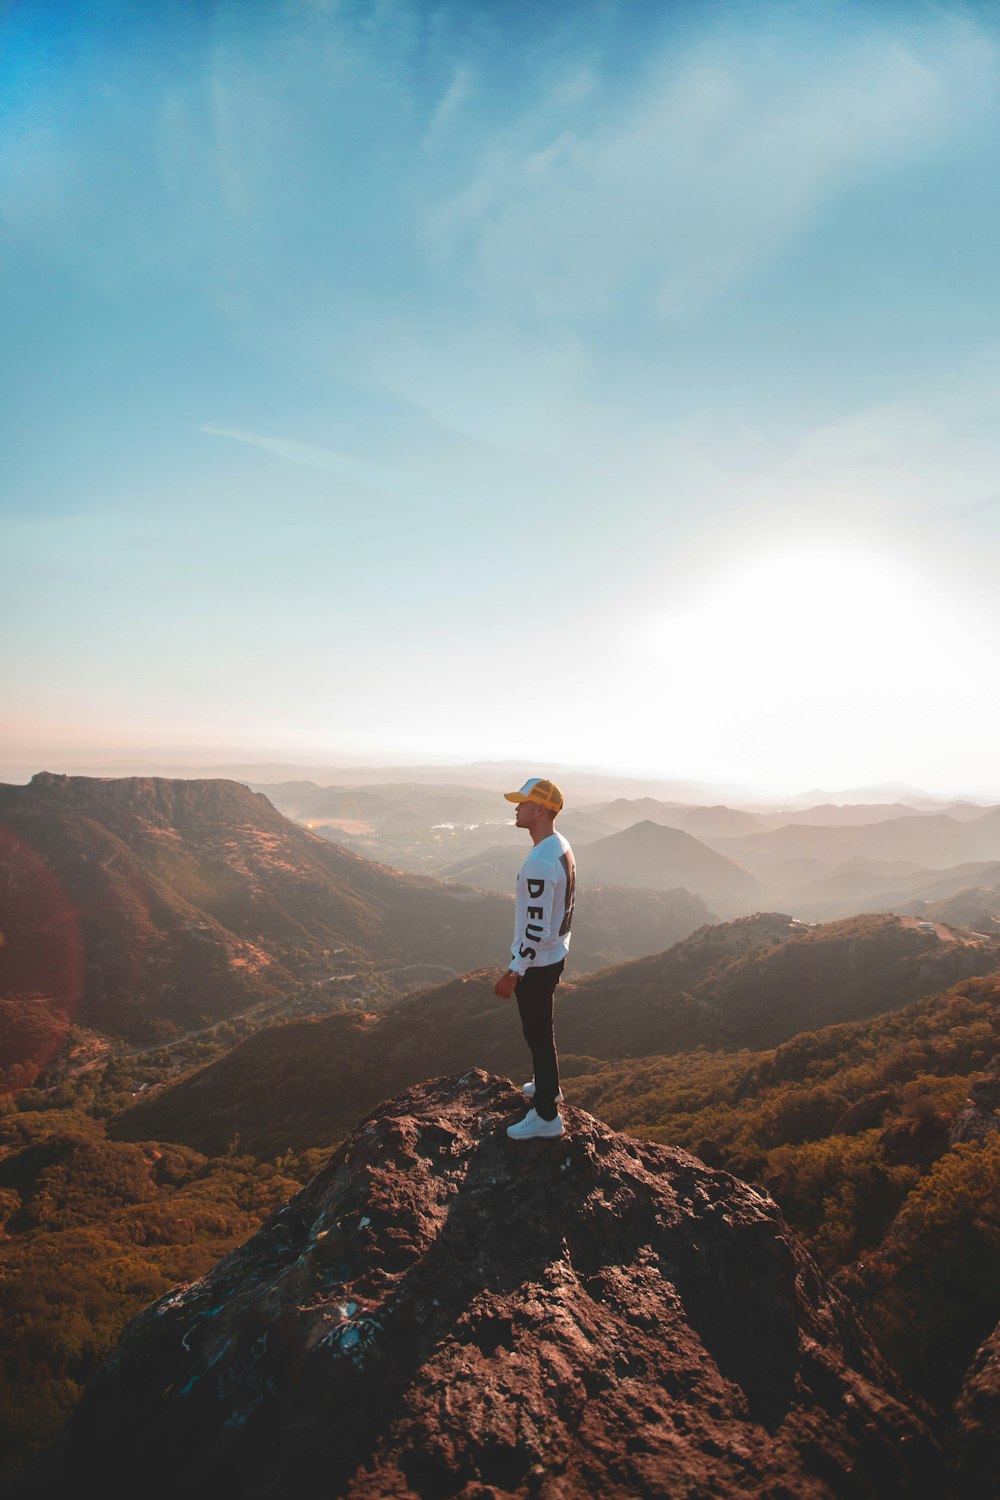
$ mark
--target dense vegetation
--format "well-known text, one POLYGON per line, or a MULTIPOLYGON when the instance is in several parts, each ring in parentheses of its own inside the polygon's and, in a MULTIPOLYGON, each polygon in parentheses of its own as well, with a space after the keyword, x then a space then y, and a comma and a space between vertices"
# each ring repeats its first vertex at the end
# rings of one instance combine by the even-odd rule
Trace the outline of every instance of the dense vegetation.
MULTIPOLYGON (((683 1147, 769 1190, 828 1274, 851 1296, 883 1351, 912 1387, 943 1410, 951 1401, 974 1352, 1000 1318, 1000 1133, 952 1147, 948 1135, 973 1083, 1000 1050, 1000 976, 982 976, 887 1014, 800 1034, 774 1049, 614 1059, 564 1057, 567 1099, 631 1133, 683 1147)), ((162 1076, 162 1054, 113 1059, 8 1099, 0 1121, 0 1383, 5 1474, 51 1440, 131 1315, 180 1281, 192 1280, 248 1235, 326 1159, 337 1133, 305 1150, 252 1154, 234 1133, 214 1156, 177 1142, 109 1139, 108 1128, 144 1085, 162 1076)), ((354 1034, 360 1020, 345 1015, 339 1025, 354 1034)))
POLYGON ((110 1354, 127 1320, 179 1282, 194 1280, 244 1239, 317 1168, 317 1158, 288 1158, 269 1164, 235 1154, 214 1161, 184 1146, 160 1143, 126 1144, 107 1141, 101 1120, 78 1109, 10 1109, 0 1120, 0 1448, 0 1479, 8 1478, 26 1457, 46 1446, 60 1429, 93 1371, 110 1354))
POLYGON ((1000 977, 969 979, 945 993, 875 1019, 802 1034, 767 1054, 693 1054, 592 1067, 566 1083, 571 1098, 617 1127, 644 1137, 680 1145, 768 1190, 824 1268, 851 1296, 889 1360, 918 1392, 940 1408, 950 1403, 976 1348, 1000 1321, 1000 1132, 979 1141, 949 1146, 950 1127, 965 1103, 970 1085, 1000 1051, 1000 977))

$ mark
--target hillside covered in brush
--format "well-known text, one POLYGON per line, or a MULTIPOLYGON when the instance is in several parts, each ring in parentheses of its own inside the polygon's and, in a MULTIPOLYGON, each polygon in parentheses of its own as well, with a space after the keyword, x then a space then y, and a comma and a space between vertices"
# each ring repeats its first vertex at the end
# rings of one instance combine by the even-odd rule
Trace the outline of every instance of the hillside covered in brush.
POLYGON ((886 914, 859 916, 810 927, 777 914, 761 914, 739 921, 705 927, 668 950, 583 979, 575 990, 573 1007, 562 1017, 561 1030, 566 1050, 604 1057, 685 1051, 697 1047, 773 1046, 799 1031, 889 1011, 918 996, 939 991, 961 976, 989 972, 1000 965, 1000 940, 949 930, 924 931, 915 923, 886 914))
POLYGON ((926 1398, 942 1409, 950 1404, 977 1347, 1000 1319, 1000 979, 995 971, 871 1020, 800 1034, 770 1052, 649 1058, 592 1065, 565 1086, 571 1098, 632 1134, 685 1146, 707 1161, 766 1187, 825 1268, 837 1275, 893 1363, 926 1398))
POLYGON ((14 880, 3 960, 5 991, 38 991, 37 975, 52 968, 46 949, 75 941, 84 959, 78 994, 61 995, 81 1023, 133 1038, 145 1038, 166 1027, 188 1028, 235 1013, 304 979, 373 960, 385 965, 431 960, 460 971, 509 941, 506 905, 480 893, 453 890, 429 879, 398 874, 339 848, 284 819, 265 798, 233 782, 127 778, 113 781, 40 774, 26 787, 0 787, 0 821, 5 826, 5 858, 16 875, 41 860, 55 879, 52 901, 42 910, 28 880, 14 880))
MULTIPOLYGON (((876 1013, 1000 963, 1000 948, 975 947, 906 928, 897 918, 863 918, 815 929, 800 928, 776 913, 706 927, 662 954, 559 986, 557 1033, 564 1068, 577 1068, 573 1059, 640 1057, 692 1049, 774 1045, 802 1029, 876 1013)), ((224 1151, 235 1137, 258 1154, 301 1149, 337 1138, 388 1094, 434 1074, 481 1065, 514 1076, 524 1067, 526 1054, 513 1004, 493 995, 494 973, 480 971, 405 1000, 377 1016, 357 1012, 269 1028, 242 1043, 222 1059, 148 1095, 115 1121, 114 1132, 131 1140, 149 1137, 182 1141, 209 1153, 224 1151)))

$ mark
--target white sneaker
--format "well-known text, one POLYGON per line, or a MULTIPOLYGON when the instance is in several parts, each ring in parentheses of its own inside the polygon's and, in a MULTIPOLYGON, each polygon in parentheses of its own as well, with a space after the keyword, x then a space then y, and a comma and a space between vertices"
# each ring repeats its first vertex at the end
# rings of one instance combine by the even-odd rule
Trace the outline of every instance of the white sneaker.
POLYGON ((507 1135, 514 1140, 524 1140, 534 1138, 552 1139, 560 1137, 563 1133, 563 1122, 561 1116, 557 1114, 553 1120, 546 1120, 540 1117, 534 1109, 530 1109, 523 1119, 507 1128, 507 1135))
MULTIPOLYGON (((534 1099, 536 1088, 534 1078, 521 1086, 521 1091, 526 1099, 534 1099)), ((554 1098, 557 1104, 563 1102, 564 1096, 561 1089, 554 1098)))

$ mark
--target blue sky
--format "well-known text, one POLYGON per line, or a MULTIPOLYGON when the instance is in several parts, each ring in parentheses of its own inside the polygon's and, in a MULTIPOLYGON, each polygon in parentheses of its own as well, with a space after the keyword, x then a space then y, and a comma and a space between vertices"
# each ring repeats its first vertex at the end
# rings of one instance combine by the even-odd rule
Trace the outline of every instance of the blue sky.
POLYGON ((169 3, 21 0, 0 11, 0 414, 8 744, 55 761, 72 746, 227 746, 309 760, 369 755, 586 764, 784 789, 902 779, 942 790, 1000 793, 997 566, 1000 522, 1000 9, 995 4, 703 3, 169 3))

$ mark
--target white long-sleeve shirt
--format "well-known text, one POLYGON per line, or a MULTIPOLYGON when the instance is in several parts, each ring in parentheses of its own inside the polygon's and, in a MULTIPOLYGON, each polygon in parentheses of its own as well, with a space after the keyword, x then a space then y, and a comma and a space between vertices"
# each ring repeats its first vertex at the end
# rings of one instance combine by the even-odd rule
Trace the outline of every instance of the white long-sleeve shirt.
POLYGON ((575 860, 570 844, 560 833, 555 832, 532 847, 517 876, 514 936, 510 969, 523 975, 529 968, 552 964, 566 957, 569 947, 575 895, 575 860))

